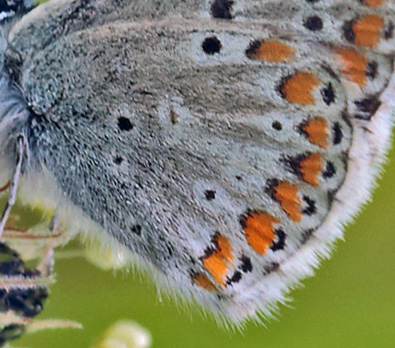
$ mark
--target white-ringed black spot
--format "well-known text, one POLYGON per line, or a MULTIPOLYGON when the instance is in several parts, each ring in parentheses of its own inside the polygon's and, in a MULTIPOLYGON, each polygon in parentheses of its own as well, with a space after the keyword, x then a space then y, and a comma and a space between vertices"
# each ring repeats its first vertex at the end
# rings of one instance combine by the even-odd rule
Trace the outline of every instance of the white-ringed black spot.
POLYGON ((243 275, 243 273, 248 273, 252 271, 252 265, 251 260, 250 258, 243 255, 240 259, 241 263, 237 270, 233 273, 232 277, 227 279, 227 285, 231 285, 233 283, 237 283, 242 279, 243 275))
POLYGON ((271 245, 270 249, 273 251, 283 250, 285 246, 285 242, 286 236, 285 232, 281 229, 277 229, 276 231, 275 229, 276 241, 271 245))
POLYGON ((373 80, 374 79, 376 78, 378 70, 378 63, 376 61, 372 61, 368 63, 366 71, 366 76, 373 80))
POLYGON ((202 44, 202 48, 205 53, 209 55, 213 55, 218 53, 221 51, 222 45, 220 41, 217 37, 213 36, 205 39, 202 44))
POLYGON ((241 181, 243 181, 243 177, 239 175, 237 175, 235 176, 236 180, 241 181))
POLYGON ((353 27, 355 20, 350 20, 352 21, 346 21, 343 25, 342 30, 343 28, 343 34, 346 40, 351 43, 354 43, 355 39, 355 34, 353 30, 353 27))
POLYGON ((116 165, 120 165, 123 161, 123 158, 120 156, 116 156, 113 160, 116 165))
POLYGON ((124 131, 128 131, 134 128, 133 127, 133 126, 129 119, 125 117, 119 117, 118 120, 118 126, 120 130, 124 131))
POLYGON ((233 283, 238 283, 242 278, 242 273, 239 271, 235 271, 231 278, 226 280, 228 281, 226 283, 227 285, 231 285, 233 283))
POLYGON ((323 29, 323 24, 322 19, 318 16, 313 16, 306 18, 303 23, 304 27, 311 31, 319 31, 323 29))
POLYGON ((316 213, 316 202, 309 197, 307 196, 303 196, 303 200, 306 204, 306 208, 303 209, 302 213, 307 215, 310 216, 316 213))
POLYGON ((336 145, 340 144, 342 140, 343 136, 343 132, 341 126, 338 122, 335 122, 333 126, 333 144, 336 145))
POLYGON ((306 2, 314 4, 315 3, 319 2, 321 0, 306 0, 306 2))
POLYGON ((322 174, 325 179, 332 178, 336 173, 336 169, 333 163, 329 161, 326 164, 325 170, 324 170, 323 174, 322 174))
POLYGON ((227 19, 229 20, 233 18, 231 11, 234 4, 234 1, 230 0, 214 0, 211 5, 211 8, 210 8, 213 18, 227 19))
POLYGON ((328 106, 332 104, 335 101, 336 97, 335 92, 333 86, 331 82, 329 82, 327 86, 321 90, 321 94, 323 98, 323 100, 328 106))
POLYGON ((395 26, 393 22, 390 22, 384 32, 384 38, 387 40, 393 39, 394 35, 395 26))
POLYGON ((381 105, 381 101, 375 96, 370 96, 360 101, 356 101, 354 102, 357 107, 359 112, 361 113, 358 114, 354 116, 359 119, 370 120, 371 118, 376 112, 380 106, 381 105))
POLYGON ((282 124, 280 122, 276 121, 275 120, 272 124, 272 128, 278 131, 281 131, 282 129, 282 124))
POLYGON ((141 236, 142 229, 141 225, 135 224, 137 225, 132 226, 131 231, 133 233, 139 236, 141 236))
POLYGON ((216 197, 216 191, 214 190, 206 190, 205 193, 205 198, 209 201, 214 200, 216 197))
POLYGON ((250 258, 243 255, 240 259, 241 263, 241 268, 242 272, 247 273, 251 272, 253 269, 252 263, 250 258))

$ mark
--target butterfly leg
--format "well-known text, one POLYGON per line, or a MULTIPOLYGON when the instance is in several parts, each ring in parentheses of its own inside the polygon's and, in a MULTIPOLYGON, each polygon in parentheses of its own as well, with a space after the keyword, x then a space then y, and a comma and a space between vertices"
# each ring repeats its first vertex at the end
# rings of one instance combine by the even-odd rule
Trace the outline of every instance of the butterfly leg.
MULTIPOLYGON (((47 249, 43 258, 37 268, 41 275, 45 277, 49 277, 53 271, 55 261, 54 260, 54 248, 58 246, 55 240, 50 240, 47 244, 47 249)), ((59 215, 57 211, 56 211, 51 221, 50 226, 50 235, 53 236, 57 235, 59 226, 59 215)))
POLYGON ((10 188, 8 200, 2 214, 0 222, 0 240, 4 229, 6 224, 13 205, 15 204, 18 185, 19 177, 20 177, 22 164, 26 141, 24 136, 20 135, 17 140, 17 158, 15 170, 10 186, 10 188))

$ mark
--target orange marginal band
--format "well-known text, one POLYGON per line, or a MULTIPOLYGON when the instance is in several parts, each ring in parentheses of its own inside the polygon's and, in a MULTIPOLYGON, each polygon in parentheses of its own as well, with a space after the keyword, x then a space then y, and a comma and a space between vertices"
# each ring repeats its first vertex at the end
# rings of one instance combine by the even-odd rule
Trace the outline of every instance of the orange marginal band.
POLYGON ((315 101, 314 97, 312 93, 315 88, 319 86, 320 82, 319 78, 315 75, 313 73, 301 71, 290 77, 286 79, 283 83, 281 87, 281 92, 287 101, 291 103, 295 103, 303 105, 313 105, 315 101))
POLYGON ((314 144, 323 148, 327 148, 329 143, 328 123, 326 119, 322 117, 317 117, 302 125, 302 129, 310 143, 314 144))
POLYGON ((366 6, 371 7, 377 7, 383 5, 383 4, 385 0, 364 0, 363 2, 366 6))
POLYGON ((347 79, 358 84, 361 87, 365 85, 366 81, 366 73, 368 64, 368 60, 362 55, 358 53, 352 49, 337 49, 336 52, 340 58, 339 60, 341 72, 347 77, 347 79))
POLYGON ((197 285, 209 291, 215 291, 216 289, 215 285, 203 274, 199 273, 192 277, 193 282, 197 285))
POLYGON ((274 188, 274 197, 280 204, 284 212, 288 215, 290 219, 296 222, 300 222, 302 218, 301 205, 301 200, 298 194, 298 186, 290 183, 288 181, 284 181, 277 184, 274 188))
POLYGON ((384 24, 384 20, 381 16, 375 15, 367 15, 355 21, 354 22, 352 28, 355 37, 354 41, 356 45, 363 47, 372 47, 376 45, 380 40, 380 33, 382 29, 384 24))
POLYGON ((320 154, 316 153, 312 153, 307 156, 301 161, 300 162, 300 172, 305 182, 313 186, 318 186, 319 184, 319 180, 318 176, 322 171, 322 165, 321 158, 320 154))
POLYGON ((246 216, 243 222, 243 227, 247 242, 257 253, 261 254, 265 254, 268 248, 272 245, 275 238, 274 224, 280 222, 280 220, 273 216, 265 212, 253 212, 246 216))
POLYGON ((254 60, 258 60, 274 62, 283 62, 288 60, 294 52, 294 50, 292 47, 278 41, 268 40, 259 40, 261 41, 256 41, 251 44, 250 48, 246 51, 247 57, 254 60))
POLYGON ((226 283, 226 276, 228 272, 228 267, 229 263, 233 260, 233 254, 232 256, 233 249, 228 238, 227 238, 219 234, 215 236, 214 242, 215 242, 217 246, 216 250, 208 256, 203 259, 203 267, 211 274, 215 281, 217 283, 224 286, 226 283))

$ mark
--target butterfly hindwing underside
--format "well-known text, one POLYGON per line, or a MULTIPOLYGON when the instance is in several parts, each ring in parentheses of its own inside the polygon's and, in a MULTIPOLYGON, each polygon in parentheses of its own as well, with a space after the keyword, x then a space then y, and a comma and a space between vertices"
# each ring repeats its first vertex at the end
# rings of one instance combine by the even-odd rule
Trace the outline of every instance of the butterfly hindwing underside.
POLYGON ((204 306, 236 323, 259 314, 268 315, 296 282, 311 273, 320 256, 327 256, 334 241, 342 236, 341 227, 367 197, 385 149, 391 128, 391 102, 388 97, 393 74, 395 45, 394 32, 395 5, 393 1, 377 0, 342 1, 328 0, 261 1, 197 0, 72 1, 52 1, 41 5, 17 22, 10 32, 3 73, 18 86, 26 111, 22 129, 27 139, 29 154, 23 175, 27 178, 41 172, 52 178, 60 192, 59 207, 72 212, 70 220, 80 215, 92 221, 103 235, 125 247, 150 265, 162 284, 195 299, 204 306))

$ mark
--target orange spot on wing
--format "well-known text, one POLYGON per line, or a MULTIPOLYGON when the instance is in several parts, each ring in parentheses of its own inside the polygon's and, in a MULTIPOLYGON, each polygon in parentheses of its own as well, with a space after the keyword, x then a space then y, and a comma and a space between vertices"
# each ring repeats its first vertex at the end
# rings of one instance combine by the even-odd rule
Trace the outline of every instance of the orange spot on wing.
POLYGON ((273 225, 280 222, 280 220, 276 218, 265 212, 252 212, 242 219, 242 224, 246 239, 248 243, 254 250, 260 254, 265 254, 267 250, 272 244, 275 238, 274 226, 273 225))
POLYGON ((329 141, 328 123, 326 119, 321 117, 317 117, 302 125, 302 130, 306 135, 308 140, 312 143, 323 148, 327 148, 329 141))
POLYGON ((385 0, 364 0, 363 2, 366 6, 371 7, 377 7, 383 5, 383 4, 385 0))
POLYGON ((225 285, 225 277, 227 273, 227 262, 220 255, 214 254, 209 257, 203 261, 203 265, 206 270, 210 272, 216 282, 221 285, 225 285))
POLYGON ((278 41, 268 40, 256 41, 252 43, 250 47, 246 52, 247 57, 254 60, 259 60, 275 62, 283 62, 288 60, 294 52, 293 48, 285 44, 278 41))
POLYGON ((356 83, 362 87, 366 82, 366 73, 368 61, 364 56, 352 49, 337 49, 336 52, 339 57, 340 69, 343 74, 351 81, 356 83))
POLYGON ((288 216, 292 220, 296 222, 300 222, 302 218, 301 205, 301 200, 298 194, 298 186, 290 183, 287 181, 283 181, 273 187, 274 191, 273 194, 275 199, 280 203, 281 207, 288 216))
POLYGON ((316 153, 312 153, 312 154, 307 155, 304 159, 300 161, 300 172, 302 176, 304 181, 313 186, 318 186, 319 184, 319 180, 318 176, 322 171, 322 165, 321 158, 320 154, 316 153))
POLYGON ((222 235, 218 234, 214 237, 214 242, 216 246, 215 250, 211 251, 209 255, 203 258, 203 266, 212 276, 217 283, 221 285, 226 285, 226 276, 228 272, 228 268, 229 264, 233 259, 233 254, 232 256, 233 249, 230 243, 229 239, 222 235))
POLYGON ((363 47, 373 47, 379 42, 380 38, 380 32, 382 29, 384 24, 384 20, 381 16, 375 15, 367 15, 359 19, 354 22, 352 28, 355 37, 354 41, 356 45, 363 47))
POLYGON ((216 289, 215 285, 208 279, 208 277, 203 274, 199 273, 192 277, 193 282, 199 286, 209 291, 215 291, 216 289))
POLYGON ((229 262, 233 260, 233 254, 232 256, 233 249, 230 243, 229 239, 224 236, 219 234, 215 240, 218 246, 217 251, 217 253, 221 255, 221 257, 229 262))
POLYGON ((319 78, 315 75, 313 73, 301 71, 285 79, 282 84, 280 88, 281 93, 288 102, 293 103, 297 103, 303 105, 313 105, 315 100, 312 93, 315 88, 319 86, 320 82, 319 78))

